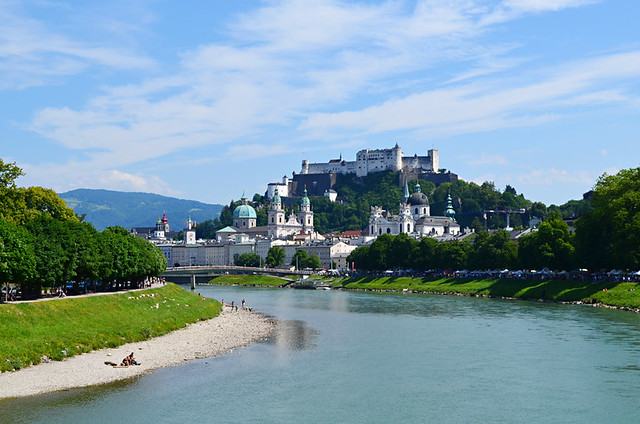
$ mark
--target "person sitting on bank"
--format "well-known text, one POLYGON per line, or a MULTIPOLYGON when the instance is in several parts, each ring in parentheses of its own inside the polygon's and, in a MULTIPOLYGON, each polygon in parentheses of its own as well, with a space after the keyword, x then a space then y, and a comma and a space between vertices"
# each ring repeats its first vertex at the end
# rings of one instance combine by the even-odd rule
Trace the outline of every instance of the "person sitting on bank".
POLYGON ((122 362, 121 365, 124 366, 137 365, 141 365, 135 360, 134 356, 134 354, 132 351, 131 354, 125 357, 122 362))

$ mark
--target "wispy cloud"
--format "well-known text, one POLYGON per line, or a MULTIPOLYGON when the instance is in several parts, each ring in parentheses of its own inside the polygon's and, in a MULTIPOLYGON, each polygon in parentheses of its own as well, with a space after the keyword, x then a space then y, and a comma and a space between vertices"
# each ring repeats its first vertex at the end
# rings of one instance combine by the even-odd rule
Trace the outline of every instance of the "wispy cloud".
MULTIPOLYGON (((58 31, 51 29, 41 20, 25 16, 16 2, 3 1, 0 5, 0 74, 0 89, 22 89, 27 87, 59 83, 58 78, 84 72, 93 66, 122 70, 132 70, 150 68, 154 63, 153 59, 129 50, 124 46, 107 46, 72 38, 58 31)), ((50 3, 49 7, 57 7, 50 3)))
MULTIPOLYGON (((141 186, 147 184, 163 185, 143 175, 116 175, 111 170, 190 149, 214 146, 232 161, 293 152, 313 139, 330 140, 333 146, 357 146, 369 135, 406 131, 418 136, 441 137, 474 132, 537 125, 562 117, 568 104, 638 102, 623 85, 640 77, 640 51, 604 55, 543 67, 534 58, 518 56, 519 43, 488 42, 482 36, 509 21, 525 16, 583 6, 593 1, 565 0, 507 0, 493 4, 478 0, 359 3, 323 0, 263 2, 260 7, 238 15, 223 31, 224 41, 208 42, 179 53, 170 71, 142 75, 132 84, 104 86, 98 94, 90 95, 82 107, 47 107, 37 112, 27 127, 42 137, 88 157, 79 169, 101 171, 112 181, 141 186), (452 65, 456 71, 438 76, 432 70, 452 65), (282 140, 265 139, 263 135, 275 130, 282 140)), ((53 82, 51 77, 81 73, 93 67, 132 71, 153 67, 154 59, 121 46, 99 45, 53 30, 37 20, 7 9, 0 13, 0 77, 11 89, 53 82)), ((487 155, 475 163, 507 163, 504 157, 487 155)), ((201 163, 209 160, 206 155, 198 159, 201 163)))

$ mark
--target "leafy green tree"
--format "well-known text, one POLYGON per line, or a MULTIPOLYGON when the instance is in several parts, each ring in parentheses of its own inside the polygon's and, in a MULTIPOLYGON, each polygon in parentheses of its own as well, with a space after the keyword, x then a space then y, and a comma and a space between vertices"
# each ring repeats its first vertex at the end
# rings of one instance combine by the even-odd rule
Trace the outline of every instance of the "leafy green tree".
POLYGON ((216 238, 216 231, 220 229, 216 225, 214 220, 206 220, 198 223, 195 229, 196 231, 196 238, 204 240, 211 240, 216 238))
POLYGON ((295 253, 292 258, 291 265, 297 266, 298 269, 302 269, 306 267, 306 262, 308 258, 309 257, 307 252, 306 251, 302 249, 298 249, 295 253))
POLYGON ((305 268, 318 269, 322 267, 321 262, 319 258, 316 254, 312 254, 310 255, 309 255, 305 263, 305 268))
POLYGON ((33 236, 36 259, 36 275, 33 280, 33 284, 29 288, 28 295, 39 295, 41 286, 52 287, 61 286, 73 279, 78 262, 78 258, 74 251, 74 241, 70 230, 63 222, 46 215, 42 215, 26 223, 25 227, 33 236))
POLYGON ((11 163, 5 163, 0 157, 0 188, 15 188, 15 180, 19 177, 24 175, 23 170, 17 166, 15 162, 11 163))
POLYGON ((471 247, 469 243, 465 241, 449 241, 447 242, 438 243, 436 251, 437 255, 436 263, 439 265, 438 268, 452 270, 461 270, 467 267, 468 260, 471 249, 471 247))
POLYGON ((569 233, 569 227, 561 218, 557 212, 552 212, 549 216, 547 220, 542 223, 537 231, 521 238, 519 243, 518 254, 519 262, 523 268, 534 269, 540 269, 546 267, 555 270, 564 270, 571 269, 573 265, 574 253, 573 239, 569 233))
POLYGON ((356 269, 365 271, 371 269, 368 260, 369 245, 360 246, 355 249, 348 255, 347 260, 348 268, 352 267, 349 265, 353 264, 356 269))
POLYGON ((255 267, 260 267, 262 261, 260 256, 254 253, 243 253, 238 256, 234 263, 236 266, 255 267))
POLYGON ((6 284, 5 301, 8 296, 9 289, 8 284, 13 283, 19 285, 24 292, 28 290, 29 284, 35 275, 36 267, 36 260, 34 252, 30 233, 23 228, 2 220, 0 220, 0 284, 6 284))
POLYGON ((640 269, 640 211, 638 207, 640 203, 640 168, 634 168, 620 171, 615 175, 604 175, 599 178, 594 188, 591 203, 592 209, 587 211, 575 222, 577 243, 578 258, 581 265, 590 269, 609 269, 613 268, 635 270, 640 269))
POLYGON ((271 267, 276 267, 284 264, 286 254, 285 249, 279 246, 272 246, 269 250, 266 257, 266 264, 271 267))
POLYGON ((474 240, 472 249, 469 256, 469 264, 470 268, 481 270, 494 270, 506 268, 511 269, 515 268, 517 263, 517 253, 518 247, 517 242, 511 241, 509 233, 503 230, 499 230, 492 234, 485 232, 481 232, 477 234, 474 240))
POLYGON ((417 244, 410 257, 413 270, 427 270, 440 268, 440 264, 438 262, 437 254, 439 242, 433 238, 427 237, 423 237, 417 244))
POLYGON ((381 271, 390 268, 389 256, 391 249, 391 244, 394 237, 388 234, 381 234, 370 246, 368 256, 369 265, 371 269, 381 271))
POLYGON ((410 237, 404 232, 393 237, 388 253, 387 268, 400 269, 411 269, 411 254, 418 243, 416 240, 410 237))

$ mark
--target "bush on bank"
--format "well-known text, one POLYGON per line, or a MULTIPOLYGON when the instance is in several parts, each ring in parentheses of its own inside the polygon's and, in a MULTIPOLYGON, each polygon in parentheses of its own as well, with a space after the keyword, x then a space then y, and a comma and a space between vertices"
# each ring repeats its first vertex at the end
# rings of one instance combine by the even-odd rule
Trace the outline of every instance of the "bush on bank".
POLYGON ((215 317, 221 312, 221 304, 215 300, 203 298, 197 294, 185 290, 173 284, 169 284, 160 288, 116 294, 78 298, 69 298, 27 303, 0 304, 0 372, 9 371, 40 363, 44 357, 54 360, 60 360, 79 354, 103 348, 112 348, 131 342, 146 340, 182 328, 187 324, 215 317))

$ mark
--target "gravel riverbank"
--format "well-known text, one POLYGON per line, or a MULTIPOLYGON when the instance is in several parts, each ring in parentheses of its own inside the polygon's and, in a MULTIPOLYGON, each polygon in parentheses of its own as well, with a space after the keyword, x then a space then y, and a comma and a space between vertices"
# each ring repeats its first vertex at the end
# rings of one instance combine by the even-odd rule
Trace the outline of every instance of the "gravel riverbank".
POLYGON ((193 359, 215 356, 234 348, 246 345, 267 336, 275 327, 275 323, 263 314, 241 310, 233 313, 227 306, 217 318, 192 324, 185 328, 166 335, 142 342, 131 343, 114 348, 100 350, 73 357, 63 361, 44 363, 13 372, 0 373, 0 399, 27 396, 74 388, 103 384, 143 374, 157 368, 175 365, 193 359), (119 368, 106 365, 106 361, 119 364, 130 352, 134 352, 136 360, 142 365, 119 368))

